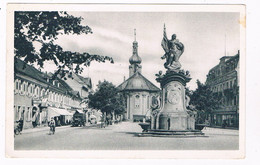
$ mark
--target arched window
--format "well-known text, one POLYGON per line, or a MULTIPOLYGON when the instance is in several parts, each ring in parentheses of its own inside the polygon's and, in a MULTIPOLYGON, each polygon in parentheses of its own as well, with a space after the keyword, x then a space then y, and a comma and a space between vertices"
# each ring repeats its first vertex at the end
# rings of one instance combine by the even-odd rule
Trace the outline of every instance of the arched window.
POLYGON ((139 108, 140 106, 140 97, 141 96, 137 95, 135 97, 135 108, 139 108))
POLYGON ((18 83, 18 89, 20 93, 21 90, 21 80, 19 80, 18 83))
POLYGON ((26 91, 26 82, 24 80, 23 85, 23 93, 27 92, 26 91))
POLYGON ((57 102, 58 98, 58 96, 56 92, 55 94, 55 102, 57 102))
POLYGON ((42 88, 40 95, 42 98, 44 95, 45 90, 43 89, 42 88))
POLYGON ((23 81, 19 80, 19 85, 18 86, 20 95, 21 93, 22 95, 23 91, 22 87, 23 89, 22 82, 23 81))
POLYGON ((38 97, 39 95, 39 88, 36 84, 34 90, 34 97, 38 97))
POLYGON ((52 98, 52 92, 49 92, 48 100, 49 98, 50 102, 52 98))
POLYGON ((150 99, 148 95, 147 98, 147 108, 150 108, 150 99))
POLYGON ((52 95, 52 101, 55 101, 55 92, 53 92, 52 95))
POLYGON ((14 92, 17 93, 19 92, 19 83, 18 79, 16 79, 14 84, 15 84, 14 88, 14 92))

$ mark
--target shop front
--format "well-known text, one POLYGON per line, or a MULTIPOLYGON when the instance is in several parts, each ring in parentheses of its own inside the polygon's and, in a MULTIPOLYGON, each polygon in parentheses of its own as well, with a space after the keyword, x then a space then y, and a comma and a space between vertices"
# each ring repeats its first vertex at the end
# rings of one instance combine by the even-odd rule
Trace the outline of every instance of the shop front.
POLYGON ((215 113, 212 115, 211 116, 211 124, 212 126, 229 127, 233 127, 237 128, 238 126, 238 113, 237 115, 236 111, 231 111, 227 112, 219 112, 215 113))
POLYGON ((63 109, 52 107, 48 107, 48 121, 52 120, 51 119, 51 118, 55 118, 54 119, 56 123, 56 126, 61 126, 70 124, 73 116, 74 115, 65 109, 63 109))

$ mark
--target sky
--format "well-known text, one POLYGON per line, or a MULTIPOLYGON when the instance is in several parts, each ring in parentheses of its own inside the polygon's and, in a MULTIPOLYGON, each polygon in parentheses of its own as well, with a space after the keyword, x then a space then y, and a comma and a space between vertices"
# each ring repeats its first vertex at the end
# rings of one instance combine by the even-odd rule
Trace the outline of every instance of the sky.
MULTIPOLYGON (((218 64, 221 57, 225 55, 234 56, 239 49, 240 39, 239 13, 218 13, 214 12, 210 13, 196 12, 67 12, 71 15, 84 17, 82 24, 90 26, 93 30, 93 34, 81 35, 61 35, 56 42, 66 50, 81 52, 87 52, 91 54, 96 54, 113 57, 115 64, 93 62, 90 67, 84 69, 82 76, 90 77, 95 88, 99 80, 101 81, 106 80, 111 82, 117 86, 123 82, 125 76, 126 80, 129 76, 129 59, 132 54, 132 44, 134 40, 134 29, 136 29, 136 39, 138 43, 138 53, 142 60, 142 74, 159 88, 160 84, 155 81, 155 74, 162 70, 164 74, 166 70, 163 65, 165 61, 160 58, 164 53, 161 44, 163 36, 163 27, 165 22, 168 39, 173 34, 177 34, 177 39, 184 44, 185 50, 180 58, 180 62, 183 70, 189 70, 191 75, 192 80, 186 86, 193 90, 196 89, 196 80, 198 79, 202 82, 206 82, 206 76, 209 70, 218 64)), ((53 71, 57 68, 51 64, 45 64, 44 68, 48 71, 53 71)))

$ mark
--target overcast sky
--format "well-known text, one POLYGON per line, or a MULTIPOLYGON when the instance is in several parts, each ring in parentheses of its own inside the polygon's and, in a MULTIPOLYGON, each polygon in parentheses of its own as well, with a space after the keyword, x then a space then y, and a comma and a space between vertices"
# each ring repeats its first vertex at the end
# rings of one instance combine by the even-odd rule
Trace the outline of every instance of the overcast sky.
MULTIPOLYGON (((134 29, 136 29, 138 45, 138 51, 139 55, 142 59, 142 74, 152 82, 159 87, 159 85, 155 80, 155 75, 159 70, 166 71, 163 65, 165 61, 160 59, 164 52, 161 46, 161 42, 163 35, 163 25, 165 22, 168 39, 174 32, 177 36, 177 39, 184 44, 185 50, 180 59, 183 69, 190 71, 192 80, 187 86, 192 89, 196 89, 196 80, 198 79, 205 83, 207 72, 213 67, 218 64, 219 58, 225 55, 225 33, 226 35, 226 49, 227 55, 235 55, 239 49, 239 13, 201 13, 165 12, 83 12, 68 12, 75 16, 80 16, 84 18, 82 24, 91 26, 94 34, 82 35, 76 35, 60 36, 57 42, 66 50, 84 52, 114 57, 115 64, 93 62, 89 68, 85 68, 82 75, 91 77, 93 85, 96 87, 98 81, 105 79, 117 85, 123 82, 124 75, 127 79, 129 76, 129 59, 132 54, 132 43, 134 40, 134 29)), ((45 70, 52 71, 56 68, 45 64, 45 70)))

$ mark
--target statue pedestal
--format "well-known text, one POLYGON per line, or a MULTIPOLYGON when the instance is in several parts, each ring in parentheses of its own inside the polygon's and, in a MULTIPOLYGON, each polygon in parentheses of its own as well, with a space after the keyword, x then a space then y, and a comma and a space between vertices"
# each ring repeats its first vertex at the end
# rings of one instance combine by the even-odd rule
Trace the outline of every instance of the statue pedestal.
POLYGON ((162 113, 159 118, 159 129, 170 130, 187 130, 187 114, 183 113, 162 113))
POLYGON ((158 115, 157 114, 156 129, 171 130, 194 130, 195 121, 194 123, 193 123, 191 117, 187 112, 186 106, 185 89, 186 83, 190 81, 190 78, 185 76, 184 74, 173 72, 168 72, 166 75, 158 80, 161 84, 162 89, 163 93, 162 100, 162 108, 158 115))

